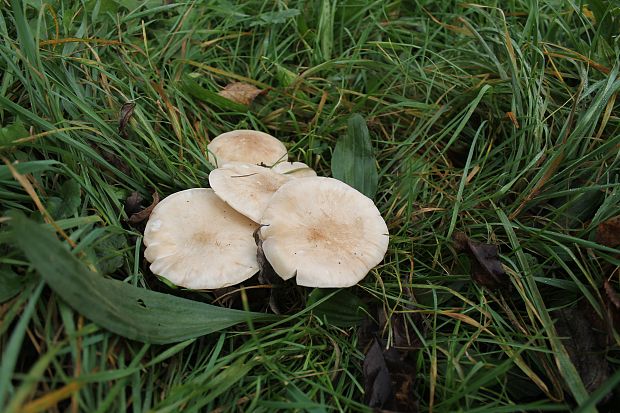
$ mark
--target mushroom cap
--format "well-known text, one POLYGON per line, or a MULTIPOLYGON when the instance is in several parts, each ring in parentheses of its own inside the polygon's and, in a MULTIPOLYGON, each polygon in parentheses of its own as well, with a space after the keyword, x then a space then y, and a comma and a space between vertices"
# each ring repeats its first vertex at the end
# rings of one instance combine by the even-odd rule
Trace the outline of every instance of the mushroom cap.
POLYGON ((367 275, 372 268, 382 261, 388 247, 389 237, 386 224, 373 201, 345 183, 332 178, 316 177, 293 180, 283 185, 273 196, 262 217, 260 233, 265 256, 277 274, 285 280, 297 275, 296 283, 301 286, 331 288, 353 286, 367 275))
POLYGON ((244 163, 229 163, 209 173, 209 181, 210 185, 218 196, 235 210, 256 222, 260 222, 263 212, 269 203, 274 193, 284 184, 294 178, 274 172, 270 168, 244 163))
POLYGON ((304 163, 300 162, 291 162, 285 161, 277 164, 272 167, 272 171, 290 176, 296 178, 315 177, 318 175, 314 170, 304 163))
POLYGON ((238 213, 217 197, 212 189, 194 188, 175 193, 165 198, 153 209, 144 232, 145 258, 151 263, 150 268, 152 272, 165 278, 177 285, 192 289, 215 289, 237 284, 249 278, 258 271, 257 248, 252 234, 258 226, 250 220, 238 213))
POLYGON ((287 150, 283 143, 276 138, 266 133, 252 130, 236 130, 223 133, 214 138, 207 146, 208 154, 208 159, 211 164, 218 166, 222 166, 230 162, 239 162, 255 164, 264 164, 270 166, 278 162, 288 160, 288 155, 287 150))

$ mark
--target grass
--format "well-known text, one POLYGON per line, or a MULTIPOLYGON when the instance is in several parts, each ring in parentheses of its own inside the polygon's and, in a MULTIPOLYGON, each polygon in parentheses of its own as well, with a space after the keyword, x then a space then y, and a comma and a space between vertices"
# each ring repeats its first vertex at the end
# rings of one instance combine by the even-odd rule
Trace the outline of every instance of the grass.
MULTIPOLYGON (((256 128, 284 140, 292 157, 329 176, 331 153, 351 114, 360 113, 369 125, 379 169, 379 187, 375 200, 392 231, 387 258, 350 292, 363 301, 374 318, 378 309, 387 314, 388 326, 379 332, 388 344, 394 342, 393 320, 401 319, 412 346, 405 356, 415 368, 412 398, 421 412, 492 411, 592 410, 618 382, 619 336, 612 330, 598 351, 608 369, 608 381, 589 383, 588 368, 569 354, 592 352, 557 332, 558 309, 573 309, 596 319, 609 313, 610 300, 601 288, 606 279, 618 290, 618 250, 595 242, 596 226, 620 213, 620 121, 616 99, 620 85, 619 9, 613 3, 521 0, 473 4, 428 1, 184 2, 95 0, 83 2, 1 0, 0 13, 0 151, 4 160, 18 163, 19 182, 7 166, 0 166, 0 195, 3 223, 9 210, 20 210, 37 221, 53 220, 75 246, 75 255, 103 274, 136 286, 210 303, 214 294, 170 289, 147 270, 139 229, 125 224, 124 200, 135 190, 149 200, 153 190, 164 196, 189 187, 205 186, 210 168, 205 151, 210 138, 234 128, 256 128), (471 282, 469 260, 453 248, 452 235, 461 230, 477 241, 496 244, 513 289, 494 293, 471 282), (231 81, 244 81, 269 90, 248 108, 217 98, 216 92, 231 81), (136 103, 125 137, 118 133, 118 112, 127 101, 136 103)), ((5 412, 70 411, 159 412, 188 411, 364 411, 363 348, 359 326, 336 326, 300 305, 283 322, 242 325, 174 345, 151 345, 129 340, 98 327, 53 294, 9 239, 8 225, 0 231, 3 301, 0 307, 0 405, 5 412)))

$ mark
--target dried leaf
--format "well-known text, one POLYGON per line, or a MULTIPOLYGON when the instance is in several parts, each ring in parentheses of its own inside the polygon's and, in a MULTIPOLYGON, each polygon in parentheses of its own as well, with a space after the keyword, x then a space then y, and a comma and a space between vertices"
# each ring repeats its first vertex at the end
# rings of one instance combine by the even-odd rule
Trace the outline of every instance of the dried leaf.
POLYGON ((608 280, 604 280, 604 288, 607 295, 609 299, 613 304, 616 308, 620 310, 620 298, 613 287, 608 280))
POLYGON ((372 343, 365 357, 363 367, 365 394, 365 401, 368 406, 373 407, 381 408, 385 405, 387 401, 391 399, 392 391, 390 374, 386 364, 381 346, 376 338, 372 343))
POLYGON ((383 309, 378 309, 377 323, 369 317, 365 320, 359 331, 359 345, 368 349, 365 359, 363 368, 366 397, 365 401, 371 407, 386 409, 380 411, 418 412, 419 410, 414 387, 416 372, 414 365, 408 360, 410 355, 415 356, 411 351, 423 346, 417 339, 408 338, 405 325, 406 321, 403 314, 391 314, 390 321, 395 347, 385 348, 379 336, 385 329, 389 317, 383 309))
POLYGON ((142 195, 138 192, 134 191, 130 196, 126 198, 125 203, 125 211, 128 217, 138 212, 142 209, 141 202, 142 204, 143 199, 142 195))
POLYGON ((119 134, 124 137, 127 137, 126 127, 133 114, 136 104, 133 102, 128 102, 123 104, 120 111, 119 120, 119 134))
POLYGON ((603 245, 613 248, 619 246, 620 246, 620 214, 603 222, 599 224, 597 229, 596 236, 596 242, 603 245))
POLYGON ((387 406, 390 410, 404 413, 415 412, 419 410, 417 401, 415 398, 415 391, 414 387, 415 381, 415 374, 416 370, 414 366, 407 361, 404 355, 407 354, 398 351, 393 347, 384 352, 384 356, 390 375, 393 394, 393 399, 387 406))
POLYGON ((584 307, 579 306, 557 311, 556 329, 559 336, 564 337, 563 344, 567 351, 571 360, 578 372, 587 390, 591 393, 597 389, 605 382, 609 375, 609 364, 605 356, 606 340, 601 321, 595 311, 590 306, 584 307))
POLYGON ((146 208, 139 212, 132 214, 128 220, 128 222, 132 224, 136 224, 141 222, 147 219, 150 215, 155 206, 159 203, 160 199, 158 193, 154 192, 152 195, 153 200, 151 204, 146 208))
POLYGON ((498 254, 498 248, 496 245, 480 243, 472 240, 464 233, 459 232, 454 234, 454 245, 457 250, 466 252, 474 259, 472 265, 472 279, 478 284, 492 290, 504 288, 509 286, 509 280, 501 264, 498 254))
POLYGON ((363 367, 365 390, 365 401, 368 406, 379 409, 383 408, 404 413, 418 411, 417 401, 414 397, 415 368, 405 360, 405 354, 400 352, 395 348, 383 349, 379 339, 374 338, 366 355, 363 367))
POLYGON ((258 95, 259 95, 265 92, 252 85, 246 83, 240 82, 233 82, 222 89, 218 94, 221 96, 234 102, 249 106, 258 95))
POLYGON ((232 101, 210 90, 203 88, 200 84, 189 77, 186 77, 181 85, 181 89, 189 94, 193 97, 205 102, 210 105, 214 105, 225 110, 237 112, 243 112, 247 111, 247 106, 232 101))
POLYGON ((608 299, 605 302, 609 332, 608 333, 610 337, 613 337, 613 330, 620 331, 620 297, 616 291, 613 285, 606 279, 603 284, 603 288, 608 299))
MULTIPOLYGON (((393 314, 391 318, 391 323, 394 343, 395 347, 400 348, 410 348, 414 347, 411 341, 407 330, 406 321, 403 314, 393 314)), ((420 315, 417 313, 412 313, 414 317, 420 315)))

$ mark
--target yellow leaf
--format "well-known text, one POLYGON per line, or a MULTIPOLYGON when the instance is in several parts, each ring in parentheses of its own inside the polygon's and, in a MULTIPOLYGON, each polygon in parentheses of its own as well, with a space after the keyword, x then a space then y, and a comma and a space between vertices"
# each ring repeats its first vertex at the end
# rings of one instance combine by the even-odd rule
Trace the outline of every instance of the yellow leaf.
POLYGON ((583 6, 582 8, 582 12, 586 18, 587 18, 594 24, 596 23, 596 19, 594 14, 587 6, 583 6))

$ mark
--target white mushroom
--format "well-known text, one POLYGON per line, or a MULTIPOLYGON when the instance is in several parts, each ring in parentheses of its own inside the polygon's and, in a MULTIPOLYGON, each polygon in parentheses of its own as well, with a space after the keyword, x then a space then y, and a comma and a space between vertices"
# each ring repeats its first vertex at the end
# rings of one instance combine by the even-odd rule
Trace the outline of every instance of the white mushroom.
POLYGON ((236 130, 223 133, 214 138, 207 146, 209 162, 216 166, 222 166, 230 162, 239 162, 255 164, 263 164, 269 166, 288 159, 287 150, 283 143, 276 138, 266 133, 252 130, 236 130))
POLYGON ((372 200, 348 185, 334 178, 317 177, 293 180, 283 185, 273 196, 261 219, 261 235, 263 252, 277 274, 285 280, 297 275, 296 283, 301 286, 331 288, 352 286, 365 277, 368 272, 382 260, 387 250, 389 238, 386 224, 372 200))
POLYGON ((274 193, 285 183, 294 178, 274 172, 270 169, 256 165, 243 163, 229 163, 210 172, 209 177, 210 185, 218 196, 235 210, 256 222, 259 222, 265 209, 274 193))
POLYGON ((152 272, 165 278, 177 285, 192 289, 215 289, 237 284, 249 278, 259 270, 256 255, 257 249, 252 235, 258 226, 250 220, 238 213, 217 197, 212 189, 194 188, 175 193, 167 197, 156 206, 151 214, 144 233, 145 257, 151 264, 150 268, 152 272))
POLYGON ((275 172, 287 175, 296 178, 315 177, 318 175, 314 170, 304 163, 300 162, 292 162, 284 161, 286 162, 281 162, 273 166, 272 169, 275 172))

